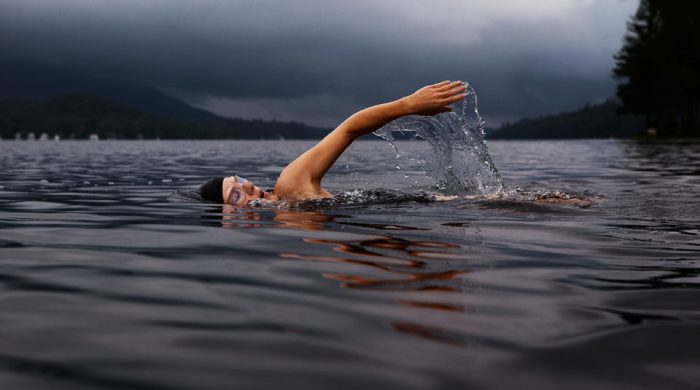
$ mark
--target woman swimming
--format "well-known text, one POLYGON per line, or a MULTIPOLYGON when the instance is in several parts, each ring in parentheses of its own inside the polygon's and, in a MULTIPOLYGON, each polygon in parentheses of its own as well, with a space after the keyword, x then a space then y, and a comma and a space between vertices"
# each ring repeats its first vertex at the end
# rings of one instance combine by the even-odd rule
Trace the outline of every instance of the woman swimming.
POLYGON ((272 192, 264 191, 246 179, 236 176, 213 178, 200 187, 200 194, 203 198, 212 202, 243 206, 257 199, 276 201, 282 199, 295 201, 302 200, 332 198, 332 195, 321 187, 321 181, 323 177, 337 159, 353 141, 361 136, 372 132, 398 118, 409 115, 433 115, 451 111, 449 105, 464 98, 465 87, 461 81, 445 81, 424 87, 410 95, 394 101, 373 106, 362 110, 349 117, 316 145, 302 154, 282 170, 272 192))

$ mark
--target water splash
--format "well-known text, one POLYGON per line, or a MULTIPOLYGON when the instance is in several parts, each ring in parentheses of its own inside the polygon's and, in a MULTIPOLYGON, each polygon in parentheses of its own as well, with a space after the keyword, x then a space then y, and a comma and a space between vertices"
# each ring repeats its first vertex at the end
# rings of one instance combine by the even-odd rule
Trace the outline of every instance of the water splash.
POLYGON ((466 98, 452 105, 453 112, 429 116, 409 116, 398 119, 377 130, 374 134, 390 142, 397 155, 397 166, 400 153, 394 141, 394 132, 422 139, 428 142, 432 150, 430 154, 424 157, 424 171, 436 181, 437 190, 442 194, 451 195, 473 194, 492 195, 501 192, 504 188, 502 180, 488 152, 485 139, 484 122, 478 112, 478 99, 475 91, 468 83, 464 83, 466 98))

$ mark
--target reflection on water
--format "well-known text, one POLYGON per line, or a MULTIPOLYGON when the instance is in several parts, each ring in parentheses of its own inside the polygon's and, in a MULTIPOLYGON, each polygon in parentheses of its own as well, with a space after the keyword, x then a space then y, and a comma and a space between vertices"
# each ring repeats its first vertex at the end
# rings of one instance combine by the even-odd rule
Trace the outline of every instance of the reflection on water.
MULTIPOLYGON (((446 242, 409 240, 392 236, 377 236, 356 240, 335 240, 310 237, 303 238, 304 243, 330 246, 337 256, 313 256, 292 252, 279 252, 279 257, 287 259, 355 265, 354 274, 325 272, 318 275, 326 279, 337 281, 342 288, 360 288, 369 290, 463 292, 463 281, 458 276, 472 271, 467 265, 469 261, 459 244, 446 242), (365 269, 380 270, 383 276, 371 277, 362 274, 365 269)), ((345 219, 349 217, 320 212, 274 209, 272 219, 279 227, 311 231, 330 230, 328 223, 335 222, 341 225, 357 226, 379 230, 427 230, 405 225, 373 223, 336 222, 337 217, 345 219)), ((264 219, 262 212, 230 205, 223 205, 221 226, 225 228, 259 228, 267 225, 248 221, 260 221, 264 219)), ((459 344, 459 336, 444 329, 407 322, 392 322, 392 328, 399 332, 411 334, 433 340, 459 344)), ((463 305, 438 300, 433 294, 429 300, 397 300, 396 304, 408 307, 456 312, 465 312, 463 305)))
MULTIPOLYGON (((364 240, 348 240, 342 241, 307 238, 303 242, 332 246, 333 250, 347 256, 307 256, 286 252, 280 253, 281 258, 351 264, 359 266, 357 274, 324 273, 320 275, 327 279, 338 281, 341 287, 401 291, 420 291, 461 292, 463 282, 457 277, 461 274, 471 272, 469 268, 453 269, 439 260, 451 258, 466 264, 467 260, 459 253, 454 253, 460 246, 448 243, 425 241, 412 241, 390 236, 381 236, 364 240), (363 276, 360 271, 366 267, 381 271, 386 276, 378 277, 363 276), (435 266, 434 261, 442 263, 435 266)), ((460 337, 440 327, 432 327, 410 322, 391 322, 392 328, 398 331, 437 341, 460 344, 460 337)), ((434 296, 427 300, 397 300, 397 304, 414 308, 463 312, 465 306, 440 300, 434 296)), ((376 224, 375 228, 383 228, 376 224)))
MULTIPOLYGON (((700 144, 595 141, 537 142, 490 142, 489 149, 507 184, 528 194, 583 194, 590 207, 517 199, 463 198, 436 202, 394 169, 393 151, 382 142, 356 143, 323 184, 340 194, 341 201, 288 209, 223 207, 198 202, 185 195, 211 175, 237 173, 267 188, 286 161, 309 145, 301 142, 231 142, 101 142, 85 149, 85 143, 0 143, 0 387, 11 389, 223 389, 300 388, 323 389, 544 388, 695 388, 700 357, 700 276, 699 181, 700 144), (265 167, 253 162, 262 155, 268 156, 265 167)), ((421 152, 421 143, 400 143, 405 155, 421 152)), ((402 171, 419 172, 416 166, 402 165, 402 171)))
POLYGON ((446 243, 411 241, 389 236, 384 236, 365 240, 353 241, 342 241, 306 238, 303 242, 316 244, 331 245, 334 251, 351 256, 347 257, 327 256, 323 257, 309 256, 286 252, 280 253, 280 257, 304 260, 323 261, 354 264, 381 270, 388 274, 383 278, 374 278, 357 275, 323 274, 326 278, 339 281, 344 288, 364 288, 423 291, 428 290, 453 291, 460 291, 454 285, 458 286, 460 282, 455 280, 456 276, 469 270, 444 270, 444 263, 439 266, 431 266, 431 261, 437 261, 450 258, 465 262, 467 261, 459 254, 452 255, 447 249, 460 247, 446 243))
POLYGON ((663 175, 700 176, 700 166, 697 164, 700 159, 700 146, 696 141, 686 140, 672 140, 663 143, 646 141, 627 141, 623 143, 623 151, 630 168, 642 172, 654 172, 663 175))

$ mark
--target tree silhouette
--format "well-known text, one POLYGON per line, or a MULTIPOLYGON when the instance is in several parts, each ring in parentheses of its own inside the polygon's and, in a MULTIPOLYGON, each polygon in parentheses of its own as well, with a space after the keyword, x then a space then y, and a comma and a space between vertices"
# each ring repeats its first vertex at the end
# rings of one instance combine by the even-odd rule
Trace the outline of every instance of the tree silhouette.
POLYGON ((623 104, 620 113, 631 113, 644 115, 647 128, 656 128, 660 136, 700 136, 700 124, 698 115, 700 110, 700 2, 689 1, 641 0, 639 7, 632 19, 627 24, 628 31, 622 48, 615 56, 616 64, 613 75, 621 82, 618 86, 617 93, 623 104))

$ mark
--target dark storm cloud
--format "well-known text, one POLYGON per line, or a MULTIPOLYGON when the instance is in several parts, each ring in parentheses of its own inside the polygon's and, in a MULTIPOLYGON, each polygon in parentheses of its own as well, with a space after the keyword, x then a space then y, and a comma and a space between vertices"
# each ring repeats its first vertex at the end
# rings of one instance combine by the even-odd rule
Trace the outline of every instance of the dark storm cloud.
POLYGON ((636 1, 542 0, 536 2, 508 1, 433 1, 333 2, 306 0, 277 2, 257 0, 183 2, 178 0, 142 2, 129 0, 119 2, 87 0, 45 1, 33 0, 4 0, 0 5, 0 49, 5 59, 29 60, 74 68, 94 74, 133 80, 165 90, 198 105, 229 115, 294 120, 330 125, 358 107, 405 94, 425 83, 457 78, 469 80, 479 93, 482 112, 493 121, 559 111, 612 96, 615 83, 610 78, 611 56, 620 45, 626 18, 636 7, 636 1))

